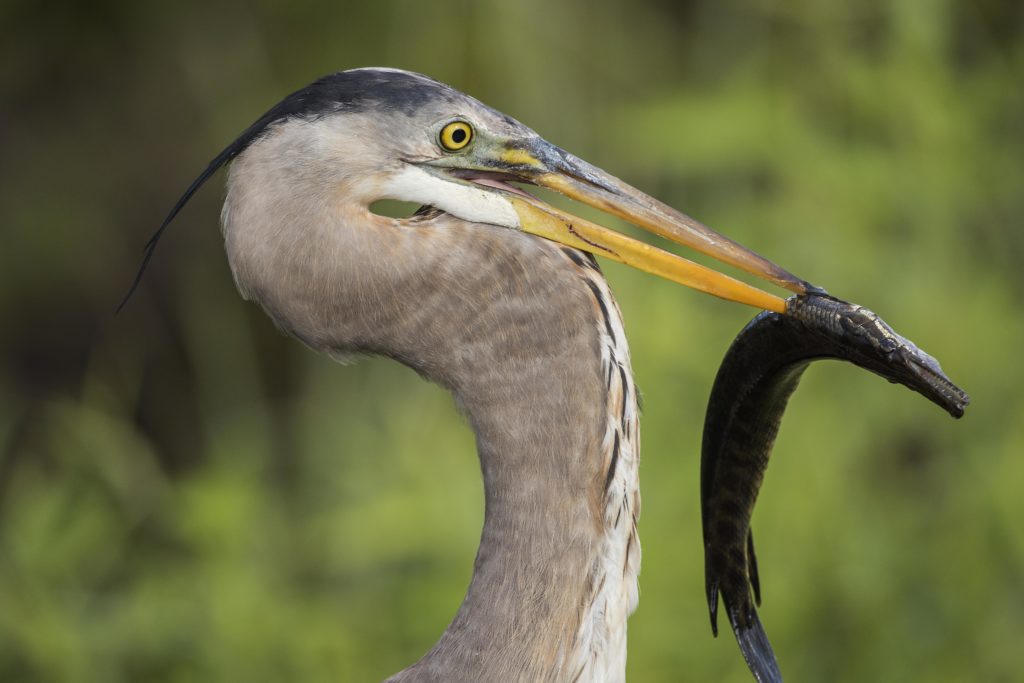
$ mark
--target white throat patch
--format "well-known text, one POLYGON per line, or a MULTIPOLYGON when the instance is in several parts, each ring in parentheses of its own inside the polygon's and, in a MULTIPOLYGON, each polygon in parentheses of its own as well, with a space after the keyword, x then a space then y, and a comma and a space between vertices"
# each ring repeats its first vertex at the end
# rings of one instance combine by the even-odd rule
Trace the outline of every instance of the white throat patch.
POLYGON ((381 199, 390 199, 431 205, 466 221, 490 224, 515 229, 520 227, 519 217, 512 205, 500 194, 472 184, 445 180, 418 167, 410 165, 390 178, 381 188, 381 199))

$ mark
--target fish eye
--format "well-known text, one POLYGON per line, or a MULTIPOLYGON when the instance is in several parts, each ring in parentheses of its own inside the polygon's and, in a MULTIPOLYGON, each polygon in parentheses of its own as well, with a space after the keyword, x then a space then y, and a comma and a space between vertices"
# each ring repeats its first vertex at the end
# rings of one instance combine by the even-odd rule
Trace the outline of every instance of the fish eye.
POLYGON ((445 125, 439 133, 439 142, 442 148, 448 151, 452 152, 460 150, 467 146, 473 137, 473 127, 468 123, 461 120, 456 120, 445 125))

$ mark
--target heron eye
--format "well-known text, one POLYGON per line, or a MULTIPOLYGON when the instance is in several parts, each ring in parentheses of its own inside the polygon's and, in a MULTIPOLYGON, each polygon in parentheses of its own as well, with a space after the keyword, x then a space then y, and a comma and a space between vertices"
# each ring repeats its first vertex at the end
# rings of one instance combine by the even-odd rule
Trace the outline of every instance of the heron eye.
POLYGON ((449 123, 441 130, 439 138, 441 146, 448 151, 457 151, 467 146, 471 140, 473 135, 473 129, 469 124, 463 121, 454 121, 449 123))

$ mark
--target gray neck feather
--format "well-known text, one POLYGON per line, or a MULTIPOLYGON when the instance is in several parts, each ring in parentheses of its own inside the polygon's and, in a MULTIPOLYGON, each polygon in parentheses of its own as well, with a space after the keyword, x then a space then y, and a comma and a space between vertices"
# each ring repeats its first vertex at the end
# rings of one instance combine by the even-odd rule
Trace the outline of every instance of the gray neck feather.
POLYGON ((475 432, 485 487, 485 521, 469 592, 451 624, 431 651, 392 681, 540 681, 573 679, 568 665, 579 642, 580 622, 595 591, 597 557, 604 533, 604 488, 607 464, 602 446, 607 420, 606 381, 601 364, 601 314, 591 290, 556 245, 507 229, 467 223, 445 215, 421 222, 385 220, 357 206, 331 215, 317 214, 313 200, 305 206, 298 188, 279 187, 264 176, 272 166, 247 153, 234 162, 223 216, 225 240, 231 266, 242 294, 262 305, 281 327, 314 348, 334 354, 373 353, 395 358, 451 390, 475 432))

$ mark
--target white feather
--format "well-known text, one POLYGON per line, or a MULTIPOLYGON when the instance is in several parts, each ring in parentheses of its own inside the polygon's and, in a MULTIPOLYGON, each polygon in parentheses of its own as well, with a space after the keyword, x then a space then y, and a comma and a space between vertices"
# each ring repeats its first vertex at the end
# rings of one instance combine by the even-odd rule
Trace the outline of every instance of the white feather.
POLYGON ((469 183, 445 180, 416 166, 409 165, 401 171, 390 176, 380 189, 383 198, 431 205, 466 221, 484 223, 515 229, 520 227, 519 217, 511 203, 497 192, 469 183))

